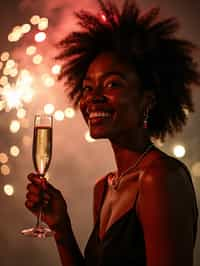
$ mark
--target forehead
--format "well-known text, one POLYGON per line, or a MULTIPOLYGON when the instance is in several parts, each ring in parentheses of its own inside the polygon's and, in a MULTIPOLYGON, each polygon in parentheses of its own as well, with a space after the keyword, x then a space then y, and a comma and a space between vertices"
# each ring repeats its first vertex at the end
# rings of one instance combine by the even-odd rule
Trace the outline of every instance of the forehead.
POLYGON ((92 62, 89 66, 89 67, 86 74, 85 79, 98 79, 102 76, 107 73, 121 73, 125 78, 130 79, 135 79, 133 80, 139 79, 139 78, 133 66, 131 66, 127 63, 122 62, 122 60, 113 53, 109 52, 105 52, 97 56, 92 62))

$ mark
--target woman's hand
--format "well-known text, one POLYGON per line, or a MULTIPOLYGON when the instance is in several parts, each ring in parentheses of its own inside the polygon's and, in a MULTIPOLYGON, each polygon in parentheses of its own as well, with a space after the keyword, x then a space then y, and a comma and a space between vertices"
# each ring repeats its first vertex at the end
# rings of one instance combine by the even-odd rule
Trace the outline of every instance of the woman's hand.
POLYGON ((48 183, 46 179, 41 179, 38 174, 31 173, 27 176, 30 182, 27 186, 27 190, 25 206, 34 214, 37 216, 39 215, 40 208, 42 208, 42 221, 46 223, 52 230, 57 231, 61 231, 67 226, 65 225, 70 225, 70 221, 69 217, 67 213, 67 206, 65 201, 60 191, 56 189, 50 184, 48 183))

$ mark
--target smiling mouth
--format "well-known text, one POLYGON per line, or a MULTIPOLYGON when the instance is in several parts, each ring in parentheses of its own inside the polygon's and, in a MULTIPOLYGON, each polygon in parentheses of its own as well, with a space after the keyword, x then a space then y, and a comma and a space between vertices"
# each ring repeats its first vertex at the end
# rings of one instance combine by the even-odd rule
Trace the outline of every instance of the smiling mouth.
POLYGON ((89 115, 89 122, 93 124, 99 123, 109 119, 113 116, 112 115, 110 112, 91 112, 89 115))

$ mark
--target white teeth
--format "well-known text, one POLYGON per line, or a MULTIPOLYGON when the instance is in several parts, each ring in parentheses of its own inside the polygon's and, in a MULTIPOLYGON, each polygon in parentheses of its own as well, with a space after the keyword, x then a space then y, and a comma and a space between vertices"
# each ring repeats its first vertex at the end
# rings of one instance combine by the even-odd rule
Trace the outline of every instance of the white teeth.
POLYGON ((94 118, 109 117, 111 116, 111 114, 107 112, 93 112, 91 113, 90 113, 89 117, 90 119, 94 118))

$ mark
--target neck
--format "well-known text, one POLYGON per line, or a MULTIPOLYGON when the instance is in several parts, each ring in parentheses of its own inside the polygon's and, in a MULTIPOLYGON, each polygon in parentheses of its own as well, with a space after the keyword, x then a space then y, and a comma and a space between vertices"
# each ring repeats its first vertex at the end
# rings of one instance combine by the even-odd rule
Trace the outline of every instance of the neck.
POLYGON ((145 150, 151 143, 150 138, 145 138, 140 141, 141 140, 137 140, 137 142, 133 141, 129 141, 129 143, 126 139, 126 143, 122 144, 122 143, 111 142, 112 147, 114 154, 117 167, 118 175, 120 175, 127 169, 137 161, 137 160, 145 150))

